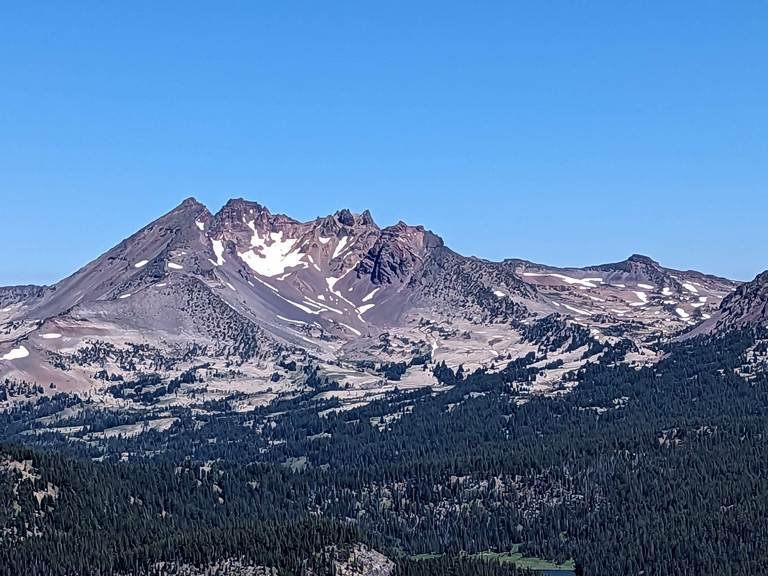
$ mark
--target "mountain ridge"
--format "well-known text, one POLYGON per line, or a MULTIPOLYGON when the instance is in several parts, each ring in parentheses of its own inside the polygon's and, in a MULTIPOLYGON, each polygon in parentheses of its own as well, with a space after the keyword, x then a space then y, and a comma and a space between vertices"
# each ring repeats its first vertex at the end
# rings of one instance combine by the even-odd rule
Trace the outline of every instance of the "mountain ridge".
MULTIPOLYGON (((279 378, 296 388, 302 377, 280 368, 281 364, 316 366, 340 379, 374 389, 382 374, 360 366, 409 362, 427 356, 427 364, 491 370, 531 352, 561 359, 562 367, 544 370, 531 392, 548 392, 568 373, 626 339, 624 362, 656 362, 658 342, 709 326, 714 316, 721 317, 720 302, 733 302, 740 283, 705 273, 668 269, 646 255, 635 254, 620 262, 576 268, 553 267, 520 259, 493 261, 460 255, 429 229, 400 222, 381 228, 367 210, 359 214, 346 209, 304 222, 272 211, 262 204, 241 198, 231 199, 215 213, 191 196, 66 278, 48 287, 0 287, 0 377, 36 382, 43 379, 76 392, 98 386, 93 375, 109 372, 124 379, 157 368, 141 354, 133 364, 116 361, 136 346, 148 346, 170 360, 161 363, 168 378, 190 368, 188 350, 198 350, 197 362, 238 368, 245 383, 279 378), (95 359, 81 351, 95 346, 104 353, 95 359), (243 333, 254 342, 243 343, 243 333)), ((438 385, 431 373, 405 372, 415 387, 438 385)))

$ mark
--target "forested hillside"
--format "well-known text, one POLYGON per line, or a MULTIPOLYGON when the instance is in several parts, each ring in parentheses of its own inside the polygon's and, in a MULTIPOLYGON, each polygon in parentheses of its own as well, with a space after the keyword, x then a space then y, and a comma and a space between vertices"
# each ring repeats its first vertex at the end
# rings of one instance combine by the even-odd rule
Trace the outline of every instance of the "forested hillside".
POLYGON ((661 362, 641 368, 614 363, 610 351, 572 375, 580 385, 561 396, 520 398, 516 384, 537 371, 525 357, 498 373, 459 374, 439 366, 440 376, 454 387, 438 395, 427 389, 399 392, 357 409, 340 411, 337 400, 314 400, 334 382, 311 375, 309 391, 251 411, 233 412, 225 401, 214 406, 202 425, 186 408, 169 410, 169 428, 95 439, 93 433, 136 417, 92 409, 75 398, 62 395, 2 414, 0 462, 0 574, 142 574, 183 565, 209 566, 233 560, 287 574, 329 574, 338 572, 339 558, 358 545, 385 554, 399 575, 514 574, 527 568, 560 567, 592 575, 622 574, 752 576, 768 572, 768 379, 755 359, 768 333, 749 329, 669 345, 661 362), (49 417, 63 412, 54 432, 49 417))

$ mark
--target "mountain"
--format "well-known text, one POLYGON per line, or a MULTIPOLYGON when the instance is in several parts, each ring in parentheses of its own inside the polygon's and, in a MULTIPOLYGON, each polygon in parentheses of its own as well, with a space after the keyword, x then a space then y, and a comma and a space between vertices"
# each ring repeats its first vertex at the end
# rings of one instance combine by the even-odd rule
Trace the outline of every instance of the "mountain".
POLYGON ((345 386, 337 396, 353 404, 369 401, 396 387, 440 387, 431 368, 500 370, 510 362, 533 352, 542 370, 530 387, 531 393, 548 392, 560 385, 563 375, 599 357, 608 347, 621 348, 624 361, 646 363, 657 360, 657 345, 718 317, 753 318, 749 301, 765 296, 730 280, 696 272, 667 269, 647 256, 634 255, 622 262, 579 268, 558 268, 516 259, 494 262, 455 253, 432 231, 402 223, 380 228, 369 213, 356 214, 345 209, 304 223, 243 199, 232 199, 216 215, 191 197, 56 285, 0 288, 0 378, 9 382, 100 397, 111 384, 154 374, 165 380, 193 374, 213 397, 242 392, 246 405, 260 404, 301 389, 312 370, 345 386))
POLYGON ((522 262, 516 267, 516 273, 535 285, 539 292, 550 295, 553 304, 564 309, 578 319, 590 318, 589 324, 602 324, 606 330, 635 336, 656 334, 673 335, 710 318, 725 297, 735 290, 738 284, 726 279, 693 271, 682 271, 665 268, 649 257, 636 254, 621 262, 578 269, 558 269, 522 262))
POLYGON ((754 280, 742 284, 724 299, 716 313, 709 319, 698 326, 692 331, 692 335, 711 332, 720 333, 751 326, 768 326, 768 270, 758 275, 754 280))

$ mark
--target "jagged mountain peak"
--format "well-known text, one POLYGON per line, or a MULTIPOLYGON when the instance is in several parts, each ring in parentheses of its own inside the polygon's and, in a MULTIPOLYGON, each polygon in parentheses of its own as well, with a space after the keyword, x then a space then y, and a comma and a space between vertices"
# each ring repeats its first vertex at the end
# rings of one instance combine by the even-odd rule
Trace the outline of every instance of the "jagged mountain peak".
POLYGON ((180 227, 192 224, 198 218, 206 219, 212 217, 208 208, 193 197, 188 197, 174 208, 154 220, 125 240, 129 241, 147 230, 152 230, 161 227, 180 227))
POLYGON ((191 196, 186 198, 177 206, 175 210, 184 210, 192 208, 206 208, 205 205, 199 202, 195 197, 191 196))
POLYGON ((209 220, 212 216, 208 208, 193 197, 188 197, 173 209, 158 218, 154 220, 131 236, 126 241, 131 241, 136 237, 146 232, 162 228, 178 229, 186 227, 192 227, 196 221, 205 222, 209 220))
POLYGON ((316 220, 324 229, 336 232, 341 230, 368 229, 379 229, 370 212, 366 209, 362 214, 358 214, 348 209, 344 208, 328 216, 321 217, 316 220))
POLYGON ((350 210, 346 208, 336 212, 334 215, 338 222, 345 226, 353 226, 357 224, 357 220, 354 214, 350 210))
POLYGON ((273 215, 267 207, 257 202, 248 200, 241 198, 237 198, 228 200, 215 215, 214 218, 219 228, 225 228, 234 224, 247 224, 247 222, 253 222, 262 226, 269 225, 275 217, 280 216, 286 219, 288 217, 281 215, 273 215))
POLYGON ((415 241, 422 246, 425 253, 437 248, 445 245, 443 240, 440 236, 420 225, 411 225, 401 220, 395 224, 385 227, 382 231, 382 235, 392 240, 404 242, 415 241))
POLYGON ((367 209, 361 214, 361 222, 363 225, 370 226, 376 226, 376 224, 372 216, 371 212, 367 209))
POLYGON ((346 235, 361 229, 379 229, 368 209, 361 214, 355 213, 348 209, 342 209, 330 215, 302 222, 284 214, 272 213, 268 207, 257 202, 240 198, 236 198, 228 201, 214 216, 214 231, 220 231, 231 227, 238 228, 242 224, 254 226, 266 232, 277 232, 282 226, 301 227, 305 231, 314 228, 330 235, 346 235))
POLYGON ((402 220, 399 220, 398 222, 392 225, 386 227, 385 229, 392 232, 403 233, 407 232, 411 230, 422 232, 426 229, 420 225, 413 226, 408 224, 402 220))
POLYGON ((235 198, 230 198, 222 207, 219 211, 219 213, 233 210, 250 210, 252 209, 260 212, 263 211, 269 212, 268 208, 256 201, 246 199, 242 197, 237 197, 235 198))

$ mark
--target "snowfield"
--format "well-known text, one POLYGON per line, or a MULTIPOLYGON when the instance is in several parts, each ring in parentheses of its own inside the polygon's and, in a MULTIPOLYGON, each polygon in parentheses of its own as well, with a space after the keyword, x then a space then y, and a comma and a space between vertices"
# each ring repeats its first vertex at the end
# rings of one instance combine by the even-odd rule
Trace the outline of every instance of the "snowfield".
POLYGON ((298 266, 309 267, 303 260, 305 254, 295 249, 298 239, 284 239, 282 231, 269 233, 267 237, 262 238, 255 226, 254 221, 250 220, 248 225, 252 232, 251 249, 244 252, 238 252, 238 256, 257 274, 268 277, 274 277, 284 274, 287 269, 298 266))
POLYGON ((583 315, 591 315, 591 312, 590 312, 583 310, 577 308, 564 303, 562 305, 567 309, 578 314, 583 315))
POLYGON ((365 296, 362 300, 363 303, 370 301, 380 289, 380 287, 377 287, 372 291, 365 296))
POLYGON ((361 332, 354 328, 344 323, 339 322, 339 324, 357 336, 361 336, 361 332))
POLYGON ((675 309, 675 311, 681 318, 686 319, 690 317, 690 316, 686 311, 679 307, 675 309))
POLYGON ((561 280, 567 284, 582 286, 588 288, 596 288, 598 283, 602 283, 603 282, 602 278, 589 278, 579 279, 558 273, 537 273, 527 272, 522 274, 527 277, 552 277, 561 280))
POLYGON ((10 361, 13 360, 25 358, 29 356, 29 351, 25 346, 21 345, 0 357, 0 360, 10 361))
POLYGON ((336 258, 342 254, 348 242, 348 237, 344 235, 341 239, 333 252, 332 259, 336 258))
POLYGON ((366 304, 364 305, 363 305, 358 308, 358 312, 359 314, 363 314, 374 307, 375 307, 375 304, 366 304))
POLYGON ((216 261, 212 263, 217 266, 221 266, 225 263, 224 254, 224 246, 222 240, 216 240, 212 239, 211 241, 213 250, 216 257, 216 261))

